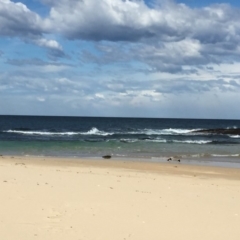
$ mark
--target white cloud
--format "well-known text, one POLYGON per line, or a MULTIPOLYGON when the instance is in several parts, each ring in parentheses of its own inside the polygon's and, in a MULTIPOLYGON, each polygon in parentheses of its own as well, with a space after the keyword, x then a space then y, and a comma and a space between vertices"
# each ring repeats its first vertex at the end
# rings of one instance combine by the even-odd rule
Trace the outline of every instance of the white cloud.
POLYGON ((44 22, 49 29, 53 29, 67 38, 78 40, 85 39, 97 42, 97 48, 103 55, 94 54, 86 51, 82 53, 82 60, 104 65, 109 63, 118 62, 137 61, 148 66, 149 70, 175 73, 184 71, 188 74, 192 71, 197 71, 196 68, 213 63, 218 64, 236 60, 240 53, 240 15, 240 9, 234 8, 226 4, 217 4, 202 8, 191 8, 183 4, 178 4, 173 1, 160 1, 160 4, 150 8, 142 1, 103 0, 99 1, 95 0, 82 1, 70 0, 61 0, 57 1, 51 1, 52 6, 49 17, 44 22), (192 69, 188 67, 192 65, 192 69))
POLYGON ((45 98, 39 97, 36 99, 40 102, 45 102, 47 100, 45 98))
POLYGON ((39 46, 54 50, 51 54, 52 58, 64 57, 63 48, 56 40, 49 39, 43 36, 49 33, 53 34, 59 34, 69 39, 98 41, 103 40, 115 42, 123 41, 132 42, 140 42, 145 45, 145 49, 150 46, 160 55, 152 57, 165 58, 166 52, 172 56, 180 54, 179 59, 179 63, 166 63, 159 67, 154 64, 149 64, 161 71, 172 71, 179 72, 182 68, 181 64, 187 64, 191 62, 205 63, 222 61, 217 58, 226 54, 232 56, 237 56, 240 52, 240 24, 240 9, 234 8, 226 4, 217 4, 202 8, 197 8, 193 9, 183 4, 178 4, 173 1, 159 1, 151 8, 147 6, 143 0, 86 0, 45 0, 44 2, 50 5, 50 13, 44 20, 36 13, 28 9, 27 6, 21 3, 15 3, 8 0, 0 0, 0 35, 14 37, 18 37, 26 41, 33 42, 39 46))
POLYGON ((43 20, 38 14, 28 9, 27 6, 20 2, 15 3, 9 0, 0 0, 0 37, 17 37, 27 42, 31 42, 40 46, 59 51, 62 51, 62 47, 57 41, 49 39, 43 38, 43 34, 48 33, 43 20))
POLYGON ((146 28, 154 24, 158 19, 158 13, 155 9, 150 9, 145 5, 143 1, 102 0, 100 1, 90 0, 86 1, 66 0, 62 0, 58 1, 53 1, 53 5, 51 9, 49 18, 45 22, 50 29, 55 29, 59 32, 65 34, 68 38, 77 39, 81 38, 97 40, 124 40, 141 37, 141 34, 152 34, 147 32, 146 33, 146 28), (133 30, 136 30, 136 34, 140 36, 135 36, 133 30))
POLYGON ((52 49, 61 51, 63 50, 61 45, 56 41, 54 40, 50 40, 42 38, 37 39, 32 41, 35 42, 37 45, 45 47, 52 49))
POLYGON ((99 99, 105 99, 104 95, 99 93, 96 93, 95 96, 99 99))
POLYGON ((183 4, 178 4, 171 1, 159 1, 163 3, 155 6, 155 8, 150 8, 141 0, 126 1, 118 0, 90 0, 86 1, 66 0, 59 0, 57 1, 51 1, 52 5, 49 18, 44 22, 49 29, 55 29, 60 33, 71 39, 79 39, 102 40, 118 41, 122 40, 131 41, 135 41, 140 39, 156 37, 164 41, 175 41, 186 37, 197 39, 202 42, 211 43, 220 41, 230 40, 239 34, 240 27, 237 23, 240 19, 240 10, 232 8, 225 4, 214 5, 200 9, 192 9, 183 4))
MULTIPOLYGON (((18 38, 27 43, 33 43, 38 46, 48 49, 48 57, 52 60, 47 60, 40 54, 37 58, 25 56, 21 59, 15 56, 9 56, 5 50, 3 64, 7 64, 8 69, 0 74, 0 90, 2 99, 9 94, 13 95, 17 100, 22 99, 24 103, 35 101, 32 105, 41 106, 42 110, 54 114, 66 111, 71 115, 74 111, 84 115, 96 115, 103 112, 107 115, 125 115, 139 116, 144 108, 145 113, 155 117, 158 111, 164 114, 157 116, 182 117, 186 116, 197 117, 213 116, 213 112, 218 108, 230 109, 233 102, 240 103, 240 99, 237 94, 240 89, 239 73, 240 65, 240 9, 224 4, 217 4, 202 8, 191 8, 183 4, 178 4, 172 0, 158 1, 150 7, 141 0, 41 0, 51 8, 49 14, 44 19, 38 14, 30 10, 22 3, 17 3, 7 0, 0 0, 0 37, 18 38), (62 59, 65 55, 63 48, 68 49, 69 58, 62 59), (54 107, 59 110, 54 113, 50 112, 54 107), (62 45, 54 39, 61 39, 62 45), (58 109, 59 101, 63 104, 58 109)), ((221 110, 216 110, 216 114, 221 115, 221 110)))
POLYGON ((39 36, 41 35, 43 30, 42 25, 42 20, 38 14, 29 10, 26 5, 23 4, 19 2, 15 3, 9 0, 0 0, 0 36, 8 36, 13 37, 17 36, 20 37, 35 36, 39 36))

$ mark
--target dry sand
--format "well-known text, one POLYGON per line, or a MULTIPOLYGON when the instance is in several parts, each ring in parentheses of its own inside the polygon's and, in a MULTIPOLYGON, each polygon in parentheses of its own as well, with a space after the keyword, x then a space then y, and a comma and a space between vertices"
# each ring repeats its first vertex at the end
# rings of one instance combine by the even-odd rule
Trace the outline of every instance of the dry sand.
POLYGON ((121 240, 125 239, 142 240, 174 239, 183 240, 224 240, 228 239, 235 240, 240 240, 240 169, 215 168, 211 167, 187 166, 179 164, 164 164, 131 162, 86 160, 73 161, 68 159, 52 159, 17 157, 0 157, 0 240, 30 240, 34 239, 51 240, 121 240))

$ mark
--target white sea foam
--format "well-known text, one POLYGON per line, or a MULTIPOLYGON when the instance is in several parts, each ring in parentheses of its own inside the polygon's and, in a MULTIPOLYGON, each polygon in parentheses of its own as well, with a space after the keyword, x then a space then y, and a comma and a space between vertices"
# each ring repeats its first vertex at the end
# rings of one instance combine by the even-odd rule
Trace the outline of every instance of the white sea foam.
MULTIPOLYGON (((202 140, 169 140, 169 141, 165 139, 160 139, 156 138, 158 139, 144 139, 142 140, 148 142, 165 143, 172 143, 170 142, 177 143, 194 144, 206 144, 212 142, 209 140, 210 141, 202 140)), ((140 140, 136 139, 122 139, 119 141, 123 142, 127 142, 131 143, 134 142, 141 141, 141 138, 140 140)))
POLYGON ((168 129, 146 129, 137 131, 127 132, 127 134, 138 134, 155 135, 178 135, 191 134, 195 131, 200 129, 176 129, 170 128, 168 129))
MULTIPOLYGON (((203 156, 203 154, 193 154, 191 155, 190 156, 190 157, 196 158, 204 157, 203 156)), ((183 156, 184 157, 189 157, 189 156, 183 156)))
POLYGON ((196 144, 206 144, 211 142, 212 141, 202 140, 182 140, 184 141, 178 140, 173 140, 173 142, 177 143, 181 143, 196 144))
POLYGON ((103 131, 99 131, 97 128, 93 127, 92 129, 86 132, 59 132, 41 131, 31 131, 13 130, 8 130, 4 132, 12 133, 28 135, 39 135, 56 136, 60 136, 69 135, 67 136, 76 135, 100 135, 105 136, 114 134, 112 133, 108 133, 103 131))
POLYGON ((92 129, 87 132, 83 133, 80 134, 87 135, 102 135, 103 136, 112 135, 115 133, 110 133, 98 130, 97 128, 93 127, 92 129))
POLYGON ((165 139, 148 139, 145 141, 152 142, 163 143, 167 143, 167 140, 165 139))
POLYGON ((237 126, 232 126, 234 127, 227 127, 227 129, 237 129, 237 126))
POLYGON ((137 142, 139 140, 135 139, 120 139, 120 142, 131 143, 137 142))
POLYGON ((240 138, 240 135, 228 135, 229 137, 234 138, 240 138))
POLYGON ((239 157, 240 155, 238 154, 222 155, 218 154, 212 154, 213 157, 239 157))
POLYGON ((168 129, 164 129, 162 130, 163 134, 171 135, 171 134, 173 135, 178 134, 176 135, 181 134, 187 134, 192 132, 196 130, 197 129, 174 129, 170 128, 168 129))
POLYGON ((37 131, 27 131, 13 130, 9 130, 4 132, 13 133, 21 134, 30 135, 76 135, 80 133, 75 132, 53 132, 37 131))

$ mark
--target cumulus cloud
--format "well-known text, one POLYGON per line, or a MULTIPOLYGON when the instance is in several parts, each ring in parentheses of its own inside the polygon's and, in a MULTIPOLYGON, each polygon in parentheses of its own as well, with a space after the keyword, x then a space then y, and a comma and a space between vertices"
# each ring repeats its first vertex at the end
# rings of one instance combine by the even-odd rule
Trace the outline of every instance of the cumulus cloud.
POLYGON ((1 0, 0 3, 0 36, 5 36, 12 37, 19 36, 17 37, 36 36, 41 36, 43 30, 42 25, 42 21, 39 15, 34 12, 30 11, 27 7, 27 6, 19 2, 15 3, 9 0, 1 0))
POLYGON ((151 10, 145 5, 143 1, 128 1, 116 0, 112 1, 108 0, 97 1, 91 0, 87 1, 65 0, 59 1, 51 1, 53 5, 51 9, 49 18, 46 21, 46 25, 50 28, 55 28, 58 32, 62 33, 67 37, 71 39, 107 40, 115 41, 124 40, 136 40, 145 35, 152 35, 151 28, 149 32, 147 29, 150 25, 154 23, 156 19, 154 16, 157 12, 155 10, 151 10))
MULTIPOLYGON (((175 73, 182 71, 188 73, 183 66, 195 66, 199 67, 211 63, 219 64, 226 61, 230 61, 239 57, 240 51, 240 26, 238 23, 240 20, 240 9, 232 7, 226 4, 217 4, 202 8, 191 8, 183 4, 179 4, 173 1, 158 1, 151 8, 142 0, 125 1, 119 0, 103 0, 99 1, 95 0, 82 1, 70 0, 62 0, 56 1, 52 0, 47 2, 52 7, 49 15, 45 22, 47 28, 52 29, 70 40, 88 40, 97 42, 102 47, 98 49, 104 55, 93 54, 84 50, 81 55, 81 60, 88 60, 99 64, 105 64, 114 62, 135 60, 147 65, 150 71, 170 72, 175 73), (108 46, 103 49, 102 42, 117 43, 117 45, 108 46)), ((193 68, 189 71, 197 71, 193 68)))
POLYGON ((191 37, 198 40, 203 43, 213 43, 233 40, 234 36, 239 34, 240 27, 237 23, 240 19, 240 9, 235 9, 226 4, 218 4, 199 9, 193 9, 183 4, 178 4, 171 1, 157 1, 160 3, 152 8, 148 7, 143 0, 124 1, 122 0, 90 0, 86 1, 66 0, 59 0, 57 1, 50 1, 52 5, 49 17, 46 21, 47 26, 55 29, 70 39, 108 40, 111 41, 135 41, 141 39, 156 37, 164 41, 176 41, 187 37, 191 37))
POLYGON ((43 35, 48 32, 45 26, 42 18, 36 13, 28 9, 27 6, 20 2, 15 3, 9 0, 0 0, 0 37, 18 37, 26 42, 30 42, 35 44, 41 47, 52 49, 56 51, 63 52, 62 47, 57 41, 49 39, 44 38, 43 35))
POLYGON ((39 39, 34 39, 31 41, 38 45, 42 47, 45 47, 49 49, 48 54, 49 58, 52 60, 57 60, 57 59, 66 57, 66 55, 63 50, 62 46, 56 41, 54 40, 42 38, 37 38, 39 39))
MULTIPOLYGON (((219 56, 227 55, 233 57, 238 57, 240 53, 240 26, 238 23, 240 20, 240 9, 232 7, 226 4, 217 4, 202 8, 191 8, 183 4, 177 3, 171 0, 157 1, 150 7, 142 0, 86 0, 41 0, 51 8, 49 14, 44 20, 36 13, 28 9, 27 6, 21 3, 15 3, 8 0, 0 0, 0 18, 1 36, 19 37, 35 44, 49 49, 49 58, 53 60, 66 56, 61 45, 55 40, 49 39, 42 36, 49 33, 54 34, 58 34, 71 40, 82 40, 99 41, 135 43, 141 43, 144 47, 140 46, 141 54, 136 54, 133 49, 130 58, 134 53, 142 61, 148 65, 152 70, 161 71, 179 72, 183 70, 183 65, 217 63, 221 62, 219 56)), ((122 44, 118 47, 122 52, 122 44)))
POLYGON ((38 39, 34 40, 34 41, 37 45, 42 46, 53 49, 57 50, 62 51, 62 47, 58 42, 54 40, 50 40, 42 38, 38 39))

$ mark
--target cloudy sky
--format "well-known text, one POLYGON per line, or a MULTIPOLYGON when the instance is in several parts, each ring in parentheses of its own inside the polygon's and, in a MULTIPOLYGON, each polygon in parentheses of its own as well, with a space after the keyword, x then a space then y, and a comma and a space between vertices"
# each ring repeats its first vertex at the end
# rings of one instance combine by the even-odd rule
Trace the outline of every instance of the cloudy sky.
POLYGON ((240 119, 240 0, 234 0, 111 0, 22 0, 18 1, 0 0, 0 114, 41 115, 94 116, 206 118, 240 119))

